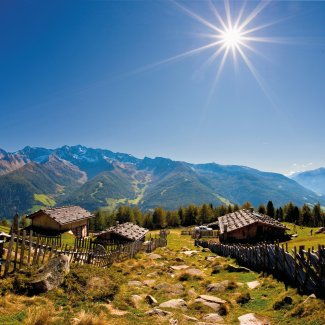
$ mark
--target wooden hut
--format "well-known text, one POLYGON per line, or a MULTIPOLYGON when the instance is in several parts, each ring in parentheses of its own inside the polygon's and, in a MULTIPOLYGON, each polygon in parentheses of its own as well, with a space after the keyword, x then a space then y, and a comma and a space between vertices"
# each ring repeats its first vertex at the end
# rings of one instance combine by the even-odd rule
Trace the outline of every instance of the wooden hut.
POLYGON ((121 242, 144 241, 146 234, 149 230, 132 223, 133 222, 126 222, 109 228, 97 234, 97 238, 96 241, 101 242, 107 242, 109 241, 118 243, 121 242))
POLYGON ((42 209, 34 213, 27 216, 32 222, 31 229, 38 233, 45 234, 49 234, 60 233, 71 230, 75 236, 79 237, 83 237, 88 236, 88 223, 90 218, 94 218, 92 214, 86 210, 78 206, 65 206, 63 207, 59 207, 46 209, 42 209))
POLYGON ((219 217, 218 219, 220 230, 220 242, 252 242, 281 239, 284 235, 287 228, 282 224, 269 216, 258 213, 252 210, 241 210, 219 217))

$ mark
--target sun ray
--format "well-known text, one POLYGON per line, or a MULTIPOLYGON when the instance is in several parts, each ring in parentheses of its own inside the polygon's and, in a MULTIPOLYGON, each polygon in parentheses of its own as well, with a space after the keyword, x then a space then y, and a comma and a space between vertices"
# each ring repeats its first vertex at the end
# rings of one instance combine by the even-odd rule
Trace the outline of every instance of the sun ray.
POLYGON ((181 9, 186 13, 193 18, 197 20, 208 27, 220 33, 222 30, 205 19, 197 14, 193 12, 184 6, 175 1, 174 3, 181 9))
POLYGON ((209 3, 209 6, 213 13, 216 17, 224 30, 228 27, 227 26, 224 20, 223 20, 221 16, 214 5, 211 0, 207 3, 209 3))

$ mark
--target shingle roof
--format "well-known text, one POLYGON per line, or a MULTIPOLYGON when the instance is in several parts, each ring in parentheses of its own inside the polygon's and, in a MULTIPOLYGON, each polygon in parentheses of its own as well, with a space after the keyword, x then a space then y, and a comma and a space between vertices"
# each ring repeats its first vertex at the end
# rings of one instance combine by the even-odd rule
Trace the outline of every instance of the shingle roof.
POLYGON ((285 226, 276 220, 266 215, 261 214, 253 211, 245 210, 240 210, 235 212, 222 216, 218 218, 220 229, 220 234, 224 233, 224 225, 227 224, 227 233, 252 224, 256 223, 260 223, 264 224, 278 228, 286 228, 285 226))
POLYGON ((125 222, 127 223, 120 224, 116 226, 111 227, 99 233, 98 236, 109 233, 114 233, 130 240, 138 240, 142 238, 149 230, 132 223, 133 222, 125 222))
POLYGON ((78 206, 62 206, 64 207, 60 207, 44 209, 39 210, 39 211, 28 216, 31 219, 36 216, 43 213, 49 216, 49 217, 57 222, 62 225, 69 223, 71 223, 85 219, 88 219, 94 217, 91 213, 84 209, 78 206))

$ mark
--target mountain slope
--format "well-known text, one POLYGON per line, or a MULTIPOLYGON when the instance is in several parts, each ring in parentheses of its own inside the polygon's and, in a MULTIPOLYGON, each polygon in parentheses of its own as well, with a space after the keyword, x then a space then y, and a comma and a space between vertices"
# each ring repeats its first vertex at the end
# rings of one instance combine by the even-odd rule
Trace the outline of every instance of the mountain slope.
POLYGON ((321 195, 325 195, 325 168, 319 168, 319 169, 298 173, 293 175, 291 178, 303 186, 321 195))
POLYGON ((59 204, 77 204, 90 210, 94 210, 100 207, 116 208, 119 204, 137 204, 143 209, 150 209, 159 206, 169 209, 174 209, 181 205, 209 203, 218 204, 231 202, 241 204, 249 200, 256 206, 271 199, 277 207, 291 201, 298 205, 305 203, 325 203, 325 199, 299 184, 295 181, 280 174, 263 172, 243 166, 226 166, 213 163, 207 164, 192 164, 159 157, 153 159, 149 158, 139 159, 127 154, 117 153, 107 150, 87 148, 79 145, 52 149, 27 147, 14 153, 10 153, 0 150, 0 215, 12 216, 16 210, 20 213, 29 211, 44 205, 59 204))

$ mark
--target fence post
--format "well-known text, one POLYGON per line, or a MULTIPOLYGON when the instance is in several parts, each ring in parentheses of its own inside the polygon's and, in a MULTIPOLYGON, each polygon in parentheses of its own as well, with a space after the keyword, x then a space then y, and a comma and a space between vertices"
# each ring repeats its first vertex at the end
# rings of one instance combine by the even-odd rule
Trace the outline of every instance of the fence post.
POLYGON ((19 269, 21 269, 23 265, 24 254, 25 248, 26 232, 26 230, 23 230, 22 241, 21 247, 20 260, 19 269))

